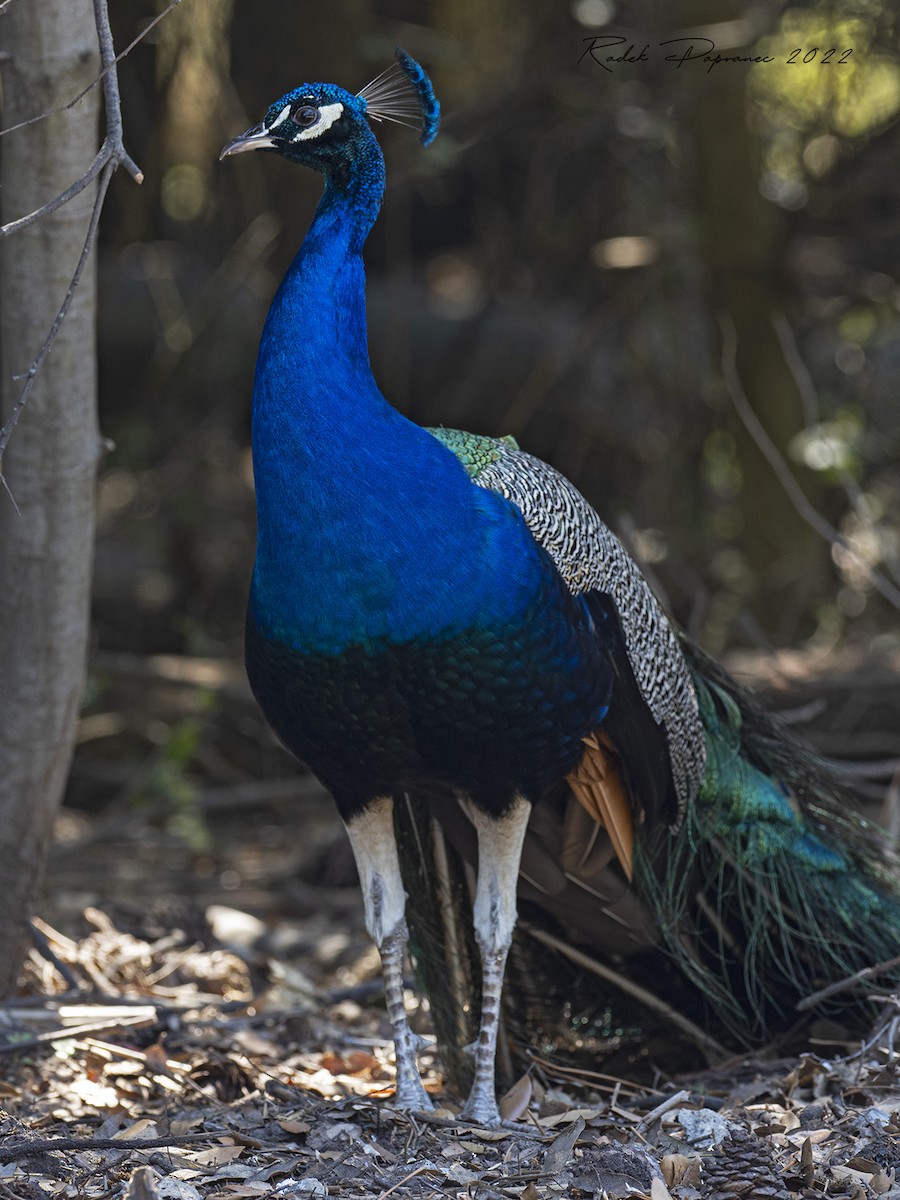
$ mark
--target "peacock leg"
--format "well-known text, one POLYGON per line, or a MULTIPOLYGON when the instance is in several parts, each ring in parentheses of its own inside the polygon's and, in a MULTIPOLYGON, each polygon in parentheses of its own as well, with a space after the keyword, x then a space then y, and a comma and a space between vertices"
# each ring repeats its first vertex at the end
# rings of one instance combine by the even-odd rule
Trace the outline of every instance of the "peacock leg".
POLYGON ((462 1115, 485 1126, 497 1125, 501 1120, 495 1095, 495 1061, 501 997, 505 966, 516 918, 516 890, 523 841, 531 809, 530 802, 518 796, 512 808, 502 819, 486 816, 470 804, 468 811, 477 831, 479 864, 474 909, 474 929, 482 960, 482 1008, 478 1038, 474 1048, 475 1072, 472 1087, 462 1115))
POLYGON ((415 1111, 430 1110, 433 1106, 419 1076, 416 1058, 418 1039, 410 1028, 404 1004, 403 967, 408 934, 405 918, 406 897, 401 876, 393 823, 393 801, 391 797, 379 797, 364 811, 345 823, 358 869, 364 900, 366 926, 381 954, 386 1002, 395 1045, 396 1069, 396 1085, 395 1104, 402 1109, 415 1111))

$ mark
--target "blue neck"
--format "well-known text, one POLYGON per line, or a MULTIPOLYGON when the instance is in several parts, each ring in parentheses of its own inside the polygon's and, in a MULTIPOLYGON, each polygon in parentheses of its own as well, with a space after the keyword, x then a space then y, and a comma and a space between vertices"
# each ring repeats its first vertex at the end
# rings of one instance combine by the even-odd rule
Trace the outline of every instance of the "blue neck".
POLYGON ((311 226, 272 303, 265 324, 257 362, 253 401, 253 454, 261 542, 268 531, 305 523, 306 487, 321 475, 354 437, 354 425, 378 410, 389 410, 374 381, 368 358, 364 270, 360 251, 379 209, 384 186, 384 169, 380 150, 372 137, 370 156, 344 183, 327 175, 325 189, 311 226))
POLYGON ((251 597, 251 616, 269 636, 312 651, 337 652, 345 646, 385 639, 404 642, 424 633, 468 627, 476 620, 503 617, 502 609, 522 599, 493 573, 503 571, 505 553, 522 555, 523 523, 511 519, 506 501, 473 485, 453 453, 387 405, 373 378, 368 360, 362 245, 376 215, 383 190, 383 164, 373 137, 372 152, 344 184, 329 178, 308 236, 273 301, 262 337, 254 385, 253 454, 258 513, 258 547, 251 597), (471 565, 461 586, 458 565, 473 558, 473 543, 492 566, 471 565))
MULTIPOLYGON (((315 383, 328 387, 335 383, 335 373, 358 386, 363 378, 374 388, 368 360, 365 300, 365 276, 360 252, 380 209, 384 188, 384 162, 377 143, 373 137, 365 145, 368 152, 343 179, 335 172, 326 176, 325 189, 309 231, 270 308, 261 344, 256 383, 256 390, 273 368, 268 356, 274 351, 283 370, 285 353, 296 359, 303 372, 307 387, 315 383)), ((300 400, 299 390, 275 372, 279 405, 285 398, 285 386, 300 400)))

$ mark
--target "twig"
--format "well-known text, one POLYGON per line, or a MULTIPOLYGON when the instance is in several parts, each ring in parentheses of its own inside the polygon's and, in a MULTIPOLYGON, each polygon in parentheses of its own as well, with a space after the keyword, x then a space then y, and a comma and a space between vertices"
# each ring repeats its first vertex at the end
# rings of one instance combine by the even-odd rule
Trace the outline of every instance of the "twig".
POLYGON ((848 540, 817 511, 803 492, 777 448, 770 438, 748 400, 736 368, 737 337, 734 323, 729 314, 721 314, 720 319, 723 339, 722 362, 723 377, 732 402, 745 427, 770 465, 799 516, 816 532, 833 546, 839 546, 865 573, 874 587, 896 608, 900 609, 900 590, 856 552, 848 540))
POLYGON ((91 165, 83 175, 66 189, 41 207, 22 217, 0 226, 0 240, 34 223, 43 217, 49 215, 67 203, 82 192, 102 170, 109 160, 105 141, 91 165))
POLYGON ((774 710, 774 714, 782 725, 798 725, 805 724, 820 716, 827 710, 828 702, 824 697, 817 697, 812 700, 791 708, 774 710))
POLYGON ((619 974, 590 956, 544 930, 520 921, 519 926, 532 937, 558 951, 580 966, 619 988, 674 1025, 705 1052, 721 1059, 727 1058, 727 1051, 712 1036, 655 994, 619 974))
MULTIPOLYGON (((0 238, 26 226, 60 207, 82 191, 94 178, 99 177, 96 194, 82 250, 68 289, 47 336, 24 376, 24 384, 0 433, 0 482, 15 504, 2 470, 3 455, 30 397, 37 376, 51 349, 68 312, 93 249, 102 208, 113 173, 121 164, 139 184, 144 176, 124 148, 121 106, 116 65, 146 33, 155 21, 117 58, 109 23, 108 0, 92 0, 102 69, 98 78, 103 84, 106 124, 106 134, 99 153, 84 176, 38 210, 0 228, 0 238)), ((161 19, 179 0, 173 0, 157 19, 161 19)), ((88 87, 73 103, 83 97, 88 87)))
POLYGON ((453 901, 449 864, 443 830, 436 818, 431 818, 432 847, 437 891, 441 913, 444 919, 445 961, 448 972, 449 987, 453 997, 456 1031, 460 1044, 466 1040, 466 990, 461 949, 462 942, 453 901))
POLYGON ((128 1150, 139 1150, 166 1147, 190 1143, 197 1140, 208 1139, 209 1135, 201 1132, 147 1139, 105 1138, 58 1138, 27 1140, 5 1143, 0 1149, 0 1161, 9 1162, 20 1156, 29 1156, 57 1151, 128 1150))
POLYGON ((29 400, 36 378, 52 346, 68 312, 92 249, 106 192, 117 164, 113 158, 105 164, 100 180, 83 248, 63 302, 40 349, 25 374, 25 382, 0 433, 0 480, 7 486, 2 471, 2 458, 11 437, 29 400))
POLYGON ((212 691, 231 699, 253 703, 251 694, 242 670, 231 660, 171 655, 142 655, 124 652, 100 652, 95 657, 94 668, 102 674, 110 674, 113 678, 140 683, 146 683, 150 686, 175 685, 212 691))
MULTIPOLYGON (((60 108, 0 131, 0 135, 24 127, 75 104, 98 82, 103 81, 106 133, 103 143, 92 164, 81 178, 40 208, 18 219, 0 227, 0 240, 48 215, 78 195, 112 161, 114 166, 123 165, 138 183, 142 182, 143 174, 124 149, 123 128, 116 64, 137 42, 133 42, 117 59, 109 23, 107 0, 93 0, 95 19, 102 69, 100 75, 72 101, 60 108)), ((174 0, 159 18, 181 0, 174 0)))
POLYGON ((689 1090, 681 1090, 671 1095, 655 1106, 650 1112, 646 1113, 639 1123, 639 1127, 645 1130, 655 1121, 659 1120, 673 1108, 695 1102, 695 1098, 689 1090))
POLYGON ((577 1067, 571 1067, 540 1056, 529 1050, 527 1054, 530 1062, 539 1066, 548 1074, 553 1074, 567 1081, 573 1081, 584 1086, 589 1086, 596 1091, 607 1091, 617 1096, 624 1088, 633 1094, 629 1095, 629 1102, 633 1104, 640 1098, 655 1103, 657 1097, 663 1094, 659 1089, 633 1084, 616 1076, 577 1067))
POLYGON ((414 1178, 423 1173, 428 1172, 433 1173, 438 1170, 432 1164, 426 1164, 418 1167, 409 1174, 387 1189, 380 1193, 377 1200, 386 1200, 387 1197, 414 1178))
MULTIPOLYGON (((0 136, 28 127, 52 116, 69 110, 76 106, 81 99, 99 83, 105 80, 108 73, 113 72, 118 63, 124 59, 169 12, 173 8, 180 4, 183 0, 170 0, 168 6, 148 23, 143 29, 119 55, 112 57, 109 61, 102 59, 105 65, 98 75, 74 97, 63 105, 46 111, 0 130, 0 136)), ((4 7, 13 0, 4 0, 0 7, 1 14, 4 7)))
POLYGON ((811 425, 819 420, 819 402, 814 382, 800 352, 790 324, 782 312, 773 315, 772 322, 781 347, 783 356, 800 394, 804 419, 807 425, 811 425))
POLYGON ((51 964, 71 990, 78 991, 83 983, 77 978, 69 965, 59 958, 51 947, 45 933, 31 920, 30 925, 31 936, 37 953, 51 964))
POLYGON ((150 1018, 139 1014, 133 1017, 118 1016, 113 1020, 95 1021, 77 1026, 63 1026, 34 1034, 20 1040, 7 1043, 0 1043, 0 1055, 16 1053, 59 1041, 77 1039, 85 1035, 109 1031, 116 1031, 127 1028, 145 1028, 156 1024, 156 1017, 150 1018))
POLYGON ((836 772, 862 778, 872 778, 877 779, 889 777, 894 778, 900 771, 900 758, 896 757, 882 760, 842 760, 826 757, 826 761, 831 769, 836 772))
POLYGON ((822 1001, 851 988, 860 982, 866 981, 886 972, 896 969, 900 964, 900 956, 898 956, 863 969, 841 980, 835 982, 801 999, 795 1006, 795 1011, 805 1011, 814 1007, 822 1001))
POLYGON ((101 59, 106 126, 106 136, 104 142, 109 148, 110 157, 114 159, 116 166, 123 164, 138 184, 143 181, 143 174, 124 149, 123 126, 115 49, 109 22, 108 0, 93 0, 94 13, 101 59))

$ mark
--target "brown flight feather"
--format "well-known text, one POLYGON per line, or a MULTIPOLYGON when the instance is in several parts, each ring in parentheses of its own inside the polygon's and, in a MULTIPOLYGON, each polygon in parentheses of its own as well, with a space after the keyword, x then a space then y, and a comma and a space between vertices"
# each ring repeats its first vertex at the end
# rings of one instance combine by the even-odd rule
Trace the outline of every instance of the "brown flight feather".
POLYGON ((566 777, 575 797, 595 821, 606 829, 619 862, 630 882, 633 874, 634 825, 631 806, 614 745, 604 731, 598 731, 584 738, 585 751, 577 767, 566 777))

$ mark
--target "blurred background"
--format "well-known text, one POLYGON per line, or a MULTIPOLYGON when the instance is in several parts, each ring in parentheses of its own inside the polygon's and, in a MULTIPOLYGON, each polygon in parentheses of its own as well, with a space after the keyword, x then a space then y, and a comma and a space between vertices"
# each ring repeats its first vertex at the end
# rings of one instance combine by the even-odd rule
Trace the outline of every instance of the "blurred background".
MULTIPOLYGON (((133 854, 182 864, 248 908, 267 908, 272 873, 315 881, 336 872, 331 809, 323 806, 322 861, 274 855, 284 826, 296 825, 297 769, 267 733, 246 692, 240 663, 243 613, 255 538, 248 409, 256 349, 268 304, 311 219, 322 183, 317 176, 263 153, 218 163, 221 145, 261 117, 272 100, 304 81, 332 80, 356 91, 389 64, 399 43, 427 66, 444 109, 442 134, 426 152, 409 129, 379 125, 389 170, 385 207, 367 246, 371 359, 385 396, 416 421, 512 436, 570 476, 636 554, 672 613, 708 649, 771 684, 772 650, 794 648, 792 681, 808 681, 806 717, 823 717, 822 663, 843 672, 813 740, 837 754, 897 755, 898 614, 873 584, 872 569, 900 583, 900 39, 900 9, 889 0, 629 3, 610 1, 345 0, 326 5, 287 0, 184 0, 120 66, 127 147, 146 175, 142 188, 118 172, 102 220, 99 339, 102 431, 113 444, 101 468, 91 678, 61 838, 71 851, 99 840, 78 814, 142 812, 133 854), (252 812, 255 843, 233 846, 226 866, 213 853, 223 813, 241 830, 252 812), (809 527, 785 483, 850 544, 852 555, 809 527), (769 61, 665 61, 675 48, 769 61), (740 411, 745 394, 764 432, 749 433, 740 411)), ((111 14, 119 49, 157 12, 144 0, 117 0, 111 14)), ((77 854, 71 879, 82 900, 93 900, 106 870, 94 870, 88 895, 77 854)), ((126 889, 134 865, 118 846, 106 865, 126 889)))
MULTIPOLYGON (((371 355, 376 376, 390 401, 417 421, 513 436, 571 477, 650 569, 676 617, 714 653, 739 645, 894 646, 897 621, 860 564, 809 529, 741 419, 722 371, 723 330, 736 336, 739 382, 786 467, 820 515, 849 539, 863 563, 898 577, 900 408, 900 181, 900 11, 886 0, 840 3, 619 3, 608 0, 492 4, 364 0, 316 6, 294 0, 183 0, 120 69, 127 144, 147 177, 139 189, 121 172, 104 213, 100 329, 102 432, 116 444, 102 471, 95 618, 98 645, 113 650, 237 656, 254 537, 248 404, 256 349, 268 303, 312 216, 322 181, 272 155, 217 162, 223 142, 261 117, 271 100, 305 80, 333 80, 355 91, 390 63, 399 42, 432 72, 445 115, 441 136, 426 153, 407 129, 379 126, 388 162, 388 193, 367 250, 371 355), (707 47, 722 56, 769 56, 770 63, 667 63, 666 54, 707 47), (603 64, 630 47, 647 62, 603 64)), ((150 17, 145 0, 122 0, 113 7, 117 45, 126 45, 150 17)))

